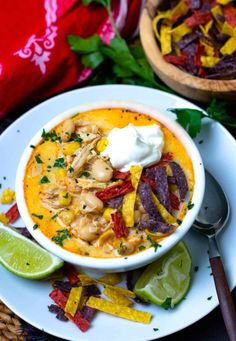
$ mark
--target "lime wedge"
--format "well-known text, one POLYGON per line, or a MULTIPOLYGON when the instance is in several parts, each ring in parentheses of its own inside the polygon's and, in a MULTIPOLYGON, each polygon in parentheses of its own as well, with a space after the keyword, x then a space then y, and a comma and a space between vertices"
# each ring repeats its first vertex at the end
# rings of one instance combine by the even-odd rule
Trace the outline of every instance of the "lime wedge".
POLYGON ((51 254, 32 241, 21 235, 17 232, 11 228, 5 225, 0 224, 0 263, 10 271, 19 276, 30 279, 38 279, 43 278, 47 276, 59 268, 63 265, 63 261, 57 257, 51 254))
POLYGON ((147 267, 135 284, 134 291, 137 295, 155 304, 163 306, 165 308, 172 308, 184 298, 190 286, 191 274, 190 276, 191 268, 191 257, 185 244, 181 241, 165 255, 147 267))

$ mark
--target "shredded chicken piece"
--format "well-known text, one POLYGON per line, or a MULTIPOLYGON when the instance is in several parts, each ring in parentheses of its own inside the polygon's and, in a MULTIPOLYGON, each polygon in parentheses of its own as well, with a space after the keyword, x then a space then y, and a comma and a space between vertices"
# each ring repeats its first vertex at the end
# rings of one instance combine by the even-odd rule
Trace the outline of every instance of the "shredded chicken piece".
POLYGON ((71 230, 73 234, 74 235, 85 241, 90 242, 98 238, 102 231, 99 226, 94 225, 92 215, 86 214, 88 215, 78 215, 71 225, 71 230))
POLYGON ((42 205, 46 208, 54 212, 58 210, 59 209, 63 208, 63 205, 60 204, 59 198, 59 194, 62 190, 66 190, 66 186, 53 185, 49 185, 40 193, 40 197, 42 205))
POLYGON ((105 183, 99 182, 95 180, 91 179, 84 179, 78 178, 77 181, 77 186, 80 186, 80 188, 87 189, 102 189, 107 187, 107 184, 105 183))

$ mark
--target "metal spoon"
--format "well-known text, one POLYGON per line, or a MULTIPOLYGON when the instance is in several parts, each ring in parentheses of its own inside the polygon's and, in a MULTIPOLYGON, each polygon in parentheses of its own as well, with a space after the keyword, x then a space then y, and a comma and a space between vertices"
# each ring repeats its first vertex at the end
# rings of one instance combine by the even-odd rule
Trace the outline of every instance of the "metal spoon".
POLYGON ((224 321, 229 337, 231 341, 236 341, 236 314, 234 305, 224 270, 216 239, 216 237, 226 224, 230 213, 230 208, 228 200, 224 192, 219 184, 211 174, 206 169, 206 183, 204 199, 199 213, 192 227, 197 231, 207 236, 209 241, 209 257, 213 275, 217 293, 224 321))

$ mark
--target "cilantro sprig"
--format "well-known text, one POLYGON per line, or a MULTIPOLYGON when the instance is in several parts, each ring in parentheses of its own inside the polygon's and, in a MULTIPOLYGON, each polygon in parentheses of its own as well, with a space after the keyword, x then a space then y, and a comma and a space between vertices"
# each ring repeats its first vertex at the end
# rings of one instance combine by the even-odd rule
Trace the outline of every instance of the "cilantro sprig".
POLYGON ((71 238, 71 235, 70 235, 68 230, 66 229, 61 229, 63 230, 59 230, 55 231, 58 233, 53 237, 52 236, 52 240, 57 244, 61 246, 62 246, 65 240, 71 238))

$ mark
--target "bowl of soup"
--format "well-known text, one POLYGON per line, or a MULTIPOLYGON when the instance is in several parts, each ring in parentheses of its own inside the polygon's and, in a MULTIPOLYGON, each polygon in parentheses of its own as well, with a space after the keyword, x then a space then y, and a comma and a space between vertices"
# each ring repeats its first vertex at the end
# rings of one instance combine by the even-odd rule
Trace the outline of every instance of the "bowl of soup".
POLYGON ((89 269, 107 272, 127 271, 150 263, 165 253, 179 241, 187 233, 198 213, 203 198, 205 181, 202 159, 193 141, 182 127, 173 119, 164 113, 140 103, 117 101, 104 101, 84 105, 73 108, 59 115, 42 127, 29 143, 21 158, 17 172, 16 193, 18 208, 27 228, 38 243, 51 252, 68 262, 89 269))

